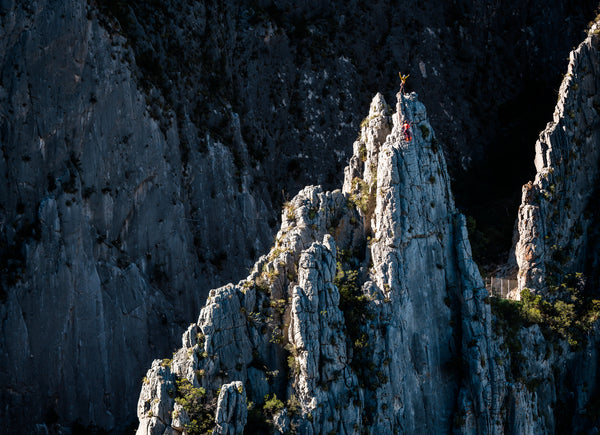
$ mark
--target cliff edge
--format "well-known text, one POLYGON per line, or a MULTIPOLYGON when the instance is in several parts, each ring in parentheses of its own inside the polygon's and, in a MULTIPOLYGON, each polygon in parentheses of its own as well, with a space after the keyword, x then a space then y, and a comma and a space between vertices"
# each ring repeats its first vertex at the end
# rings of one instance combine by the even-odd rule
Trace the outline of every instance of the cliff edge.
POLYGON ((244 427, 249 431, 297 431, 301 433, 414 432, 445 433, 462 422, 455 419, 458 395, 464 412, 470 414, 473 426, 488 428, 498 410, 486 404, 494 399, 495 362, 490 358, 491 316, 486 290, 471 255, 463 217, 455 209, 444 158, 424 108, 415 94, 399 94, 395 113, 378 93, 362 126, 350 164, 346 169, 343 191, 324 192, 320 187, 307 187, 286 205, 274 248, 259 260, 246 281, 213 290, 198 319, 184 335, 182 345, 171 360, 155 361, 145 380, 138 404, 139 434, 153 434, 213 427, 216 433, 238 433, 244 427), (469 355, 468 365, 474 376, 462 377, 456 370, 455 363, 464 354, 469 355), (195 391, 199 406, 190 406, 182 385, 195 391), (236 404, 248 400, 247 414, 236 404))
POLYGON ((599 228, 598 211, 600 195, 600 98, 598 94, 600 87, 600 62, 598 49, 600 24, 596 22, 591 28, 587 38, 570 54, 568 70, 561 85, 553 118, 536 143, 535 165, 537 170, 535 180, 525 185, 518 217, 518 241, 515 252, 519 269, 518 278, 519 290, 526 288, 547 298, 556 298, 565 286, 571 287, 585 285, 581 280, 585 277, 591 287, 599 288, 598 271, 599 246, 597 233, 599 228))

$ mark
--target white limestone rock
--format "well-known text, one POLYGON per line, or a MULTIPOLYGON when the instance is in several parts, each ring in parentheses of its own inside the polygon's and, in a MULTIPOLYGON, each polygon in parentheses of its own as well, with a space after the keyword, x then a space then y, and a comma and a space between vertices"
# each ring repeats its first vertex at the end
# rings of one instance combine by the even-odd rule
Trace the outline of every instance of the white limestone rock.
MULTIPOLYGON (((240 387, 257 412, 276 433, 391 433, 541 433, 556 430, 554 410, 558 401, 557 378, 565 375, 556 369, 563 359, 546 340, 537 325, 516 332, 522 350, 507 350, 507 341, 490 310, 490 300, 471 253, 464 217, 455 208, 444 158, 423 106, 414 94, 399 94, 396 113, 391 113, 381 94, 375 97, 345 175, 343 191, 325 192, 318 186, 308 186, 284 206, 281 228, 270 252, 259 259, 245 281, 213 290, 196 323, 190 326, 182 338, 183 348, 176 352, 172 365, 174 373, 207 390, 213 398, 220 387, 219 405, 215 405, 216 433, 256 429, 247 426, 252 420, 223 402, 240 387), (270 411, 259 413, 269 397, 270 411)), ((580 402, 590 399, 580 389, 580 402)))
POLYGON ((213 434, 226 435, 239 435, 243 434, 247 416, 247 403, 245 390, 241 381, 236 381, 231 383, 223 385, 219 394, 215 419, 216 425, 213 434))
POLYGON ((327 433, 333 431, 340 433, 350 433, 355 425, 361 426, 360 409, 351 399, 355 397, 360 400, 360 393, 356 376, 349 368, 349 359, 346 349, 346 342, 343 313, 339 309, 339 293, 333 282, 336 270, 335 255, 336 247, 332 236, 326 235, 322 244, 314 243, 308 250, 304 251, 299 261, 298 284, 293 290, 289 336, 294 375, 291 388, 301 407, 302 430, 311 433, 327 433))
POLYGON ((175 377, 171 372, 170 367, 161 360, 155 360, 143 381, 142 388, 138 402, 137 413, 140 423, 136 435, 159 435, 171 433, 169 429, 171 425, 172 413, 176 388, 175 383, 175 377))
POLYGON ((190 424, 190 419, 188 414, 184 407, 177 403, 175 403, 173 408, 171 425, 172 429, 179 432, 183 432, 185 430, 186 426, 190 424))
POLYGON ((474 417, 473 427, 477 430, 492 430, 488 421, 496 412, 487 408, 492 400, 499 409, 501 397, 489 385, 502 377, 493 364, 489 307, 483 302, 487 294, 471 255, 463 219, 454 207, 444 158, 422 105, 415 95, 398 95, 397 113, 393 115, 380 94, 376 95, 345 174, 344 191, 325 192, 319 187, 307 186, 283 208, 282 225, 271 252, 260 258, 245 281, 213 290, 197 321, 183 336, 183 348, 174 355, 173 371, 211 392, 238 381, 259 410, 268 394, 272 403, 276 394, 282 401, 273 415, 264 415, 279 433, 289 428, 303 433, 412 432, 448 432, 452 427, 455 397, 459 389, 474 417), (444 369, 473 341, 477 344, 469 356, 473 358, 473 375, 460 384, 444 369), (335 276, 344 286, 343 304, 335 276), (457 310, 464 316, 461 325, 452 325, 459 316, 457 310), (404 123, 410 123, 411 138, 405 134, 404 123))
POLYGON ((526 288, 552 299, 561 283, 567 273, 586 272, 586 262, 595 248, 589 245, 589 230, 594 228, 593 219, 596 198, 600 184, 600 131, 598 124, 600 77, 600 64, 597 47, 599 36, 592 30, 588 36, 570 55, 568 70, 559 89, 559 99, 554 112, 553 121, 548 124, 536 144, 535 164, 537 171, 535 179, 524 186, 518 218, 518 240, 515 250, 518 267, 518 293, 511 296, 519 300, 521 289, 526 288))

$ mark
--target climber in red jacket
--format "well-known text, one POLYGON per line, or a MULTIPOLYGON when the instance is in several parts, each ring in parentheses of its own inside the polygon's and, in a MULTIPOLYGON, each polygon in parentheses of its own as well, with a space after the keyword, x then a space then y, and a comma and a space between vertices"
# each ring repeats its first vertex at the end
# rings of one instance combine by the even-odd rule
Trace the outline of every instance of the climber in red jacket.
POLYGON ((403 129, 404 137, 407 142, 410 142, 412 139, 411 127, 409 122, 405 121, 404 121, 403 125, 403 129))

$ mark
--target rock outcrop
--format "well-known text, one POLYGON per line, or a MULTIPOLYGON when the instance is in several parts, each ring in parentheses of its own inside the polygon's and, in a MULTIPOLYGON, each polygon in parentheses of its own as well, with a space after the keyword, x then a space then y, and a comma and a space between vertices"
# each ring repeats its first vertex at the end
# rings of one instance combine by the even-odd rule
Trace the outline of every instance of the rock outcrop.
POLYGON ((541 134, 536 144, 535 162, 537 173, 534 181, 524 186, 518 221, 519 240, 516 246, 516 256, 519 267, 518 281, 520 289, 527 288, 546 297, 554 297, 570 276, 588 277, 592 286, 599 289, 598 272, 598 259, 600 255, 597 235, 599 226, 600 170, 600 101, 600 63, 598 51, 600 24, 595 23, 585 41, 570 54, 568 71, 561 85, 553 120, 541 134))
MULTIPOLYGON (((536 144, 535 162, 537 173, 534 181, 525 185, 519 210, 515 255, 518 263, 518 288, 509 297, 522 301, 514 304, 524 316, 526 325, 517 331, 517 341, 513 343, 512 361, 519 361, 512 371, 529 387, 514 396, 508 407, 522 412, 522 401, 538 402, 524 418, 539 433, 597 433, 600 428, 599 409, 600 385, 598 381, 598 358, 600 306, 600 286, 598 262, 600 255, 598 233, 600 226, 600 100, 598 93, 600 86, 600 23, 596 22, 591 27, 585 40, 570 54, 568 71, 561 85, 553 120, 541 134, 536 144)), ((523 432, 524 425, 511 422, 511 432, 523 432)))
MULTIPOLYGON (((572 7, 569 0, 555 0, 551 6, 514 1, 521 13, 506 27, 503 12, 494 2, 462 1, 425 9, 408 1, 392 7, 391 2, 286 2, 67 0, 2 0, 0 8, 0 214, 0 420, 8 432, 95 430, 122 431, 134 418, 134 403, 140 381, 153 356, 169 352, 205 301, 209 289, 240 277, 270 245, 282 198, 309 183, 337 184, 371 88, 392 89, 399 65, 411 74, 411 83, 419 87, 448 143, 454 168, 468 167, 496 138, 482 133, 496 129, 498 106, 520 92, 528 78, 558 74, 555 57, 573 43, 564 35, 576 35, 593 5, 572 7), (490 54, 487 68, 477 68, 482 53, 490 54), (479 137, 477 152, 466 137, 479 137), (514 68, 513 58, 531 69, 514 68)), ((370 232, 375 193, 369 192, 366 212, 340 218, 346 227, 336 237, 336 244, 360 250, 370 232), (363 227, 353 224, 367 214, 363 227)), ((339 227, 334 216, 309 213, 305 225, 339 227)), ((179 428, 194 423, 175 400, 176 417, 161 424, 179 428)), ((324 191, 309 193, 338 210, 347 199, 324 191)), ((303 234, 293 249, 308 250, 312 241, 323 242, 323 233, 303 234)), ((274 391, 256 366, 248 372, 265 394, 274 391)), ((273 422, 283 428, 290 417, 274 412, 273 422)), ((357 280, 367 280, 368 259, 357 273, 357 280)), ((217 419, 224 425, 230 412, 224 409, 217 419)), ((361 178, 370 186, 374 172, 361 178)), ((431 184, 435 192, 445 185, 431 184)))
MULTIPOLYGON (((360 433, 548 433, 598 430, 597 412, 598 388, 596 369, 598 365, 597 312, 586 312, 587 321, 550 316, 538 298, 519 303, 489 297, 472 257, 464 217, 455 209, 444 158, 423 106, 414 94, 399 93, 395 114, 379 93, 373 100, 346 170, 342 191, 325 192, 321 187, 307 187, 285 206, 274 248, 257 262, 247 280, 212 291, 199 319, 183 336, 183 347, 157 372, 158 360, 147 375, 189 384, 205 392, 201 409, 186 408, 191 419, 201 419, 218 432, 220 411, 214 403, 225 387, 236 381, 247 394, 248 414, 244 427, 242 415, 235 430, 256 433, 360 433), (571 329, 566 321, 586 326, 587 330, 571 329)), ((160 401, 156 378, 143 387, 138 407, 139 435, 179 432, 182 428, 149 412, 151 402, 160 401)), ((590 37, 576 52, 575 59, 586 46, 595 50, 595 27, 590 37)), ((585 125, 591 140, 595 141, 595 121, 585 125)), ((168 398, 166 407, 177 414, 176 403, 168 398)), ((562 111, 556 124, 564 124, 562 111)))
MULTIPOLYGON (((496 387, 502 374, 497 372, 492 349, 491 315, 483 283, 471 255, 463 217, 454 208, 444 157, 422 105, 414 95, 398 94, 397 111, 393 114, 381 95, 375 96, 345 174, 344 191, 325 192, 319 187, 307 187, 286 205, 274 248, 258 261, 247 280, 212 291, 197 323, 190 326, 183 338, 183 345, 166 368, 167 376, 156 371, 156 361, 147 378, 173 376, 206 391, 206 404, 224 384, 241 381, 250 401, 249 431, 267 428, 283 432, 292 428, 300 433, 415 432, 448 433, 454 428, 458 395, 462 412, 470 417, 472 430, 492 431, 501 403, 496 387), (463 379, 452 365, 463 355, 470 374, 463 379)), ((163 434, 162 418, 148 411, 148 403, 159 397, 154 379, 143 390, 137 410, 141 422, 137 434, 163 434)))
POLYGON ((184 129, 153 114, 145 92, 139 88, 130 49, 124 36, 106 29, 92 6, 80 1, 4 2, 0 19, 0 50, 2 77, 0 88, 0 142, 2 146, 0 206, 0 420, 15 432, 33 430, 33 423, 52 429, 53 424, 98 427, 108 430, 124 426, 137 393, 138 383, 154 354, 167 352, 187 323, 181 320, 196 315, 215 279, 227 276, 227 264, 252 265, 248 252, 268 245, 270 234, 265 203, 249 192, 253 177, 247 176, 238 182, 232 150, 207 136, 206 152, 188 153, 193 170, 187 171, 180 147, 184 129), (235 219, 237 225, 221 226, 223 215, 235 219), (241 256, 230 249, 234 240, 241 256), (198 286, 203 279, 210 284, 198 286))

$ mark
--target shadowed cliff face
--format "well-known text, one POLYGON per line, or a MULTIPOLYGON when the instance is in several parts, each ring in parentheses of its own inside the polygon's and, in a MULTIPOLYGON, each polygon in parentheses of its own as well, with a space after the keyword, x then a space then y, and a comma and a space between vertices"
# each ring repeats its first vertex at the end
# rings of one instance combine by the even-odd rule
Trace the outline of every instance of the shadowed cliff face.
MULTIPOLYGON (((549 390, 542 388, 551 395, 556 395, 557 407, 554 424, 556 432, 571 433, 597 431, 600 388, 597 375, 598 355, 598 320, 600 316, 600 281, 598 277, 598 260, 600 253, 598 242, 599 214, 598 200, 600 157, 600 102, 598 98, 599 72, 600 23, 596 21, 589 31, 586 39, 570 53, 567 72, 560 86, 557 103, 551 120, 540 134, 536 146, 535 165, 537 172, 534 179, 522 187, 522 200, 518 215, 515 254, 518 265, 518 288, 509 296, 520 301, 512 304, 521 314, 520 322, 539 323, 545 340, 539 341, 539 333, 531 334, 528 340, 558 344, 563 347, 563 356, 550 355, 547 359, 554 370, 555 386, 549 390)), ((540 373, 548 372, 543 366, 539 366, 540 373)), ((537 325, 528 328, 532 332, 537 325)))
POLYGON ((225 265, 236 262, 242 270, 254 251, 270 240, 265 203, 248 193, 251 178, 235 177, 234 155, 225 146, 211 139, 202 157, 191 155, 184 166, 180 150, 180 133, 175 123, 155 116, 132 75, 132 60, 123 37, 102 27, 89 6, 75 2, 39 2, 16 7, 2 16, 2 117, 0 129, 3 156, 0 171, 4 187, 1 192, 2 325, 1 346, 2 419, 11 427, 45 422, 78 422, 112 428, 128 416, 145 366, 156 351, 169 352, 173 337, 180 335, 182 320, 195 317, 210 282, 221 282, 228 273, 225 265), (223 224, 225 215, 236 224, 223 224))
POLYGON ((184 1, 169 2, 158 7, 142 2, 101 2, 102 10, 116 17, 123 32, 134 42, 133 49, 145 83, 157 85, 176 112, 186 111, 201 130, 208 129, 232 145, 231 109, 238 115, 248 149, 247 164, 260 169, 263 193, 279 206, 282 201, 281 189, 292 195, 305 185, 315 183, 331 188, 338 185, 350 144, 360 121, 360 108, 368 104, 373 89, 381 89, 390 101, 397 86, 397 72, 410 73, 408 87, 418 90, 443 139, 459 207, 476 219, 479 231, 475 241, 476 257, 487 263, 504 261, 510 245, 520 186, 534 175, 532 145, 551 113, 556 92, 565 71, 563 60, 570 49, 580 42, 585 25, 592 17, 596 1, 506 2, 454 0, 449 2, 390 1, 359 2, 355 1, 313 2, 244 1, 233 4, 208 2, 193 6, 184 1), (181 71, 185 71, 189 81, 180 80, 181 71), (549 35, 547 28, 557 29, 549 35))
POLYGON ((541 134, 536 144, 535 162, 537 173, 534 180, 523 187, 523 197, 518 220, 519 240, 516 246, 516 256, 519 267, 519 289, 528 288, 547 297, 556 297, 562 283, 566 282, 569 275, 582 274, 590 278, 588 283, 590 288, 595 290, 598 286, 596 267, 598 254, 595 240, 598 226, 598 208, 600 156, 599 140, 600 124, 598 113, 600 102, 597 93, 600 86, 599 73, 597 27, 594 27, 585 41, 570 56, 569 68, 560 89, 558 102, 552 120, 541 134))
POLYGON ((566 3, 521 6, 511 18, 491 3, 447 2, 439 4, 371 2, 297 3, 136 2, 0 1, 0 176, 5 187, 0 190, 0 382, 1 420, 14 429, 45 423, 94 425, 119 431, 132 416, 141 374, 155 355, 170 353, 185 325, 197 315, 209 289, 240 277, 270 245, 281 202, 307 184, 338 185, 372 89, 395 90, 398 70, 412 74, 408 84, 420 89, 443 140, 453 173, 459 179, 462 165, 474 167, 486 154, 495 136, 498 106, 520 96, 529 78, 558 76, 561 58, 583 26, 586 9, 566 3))

